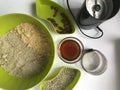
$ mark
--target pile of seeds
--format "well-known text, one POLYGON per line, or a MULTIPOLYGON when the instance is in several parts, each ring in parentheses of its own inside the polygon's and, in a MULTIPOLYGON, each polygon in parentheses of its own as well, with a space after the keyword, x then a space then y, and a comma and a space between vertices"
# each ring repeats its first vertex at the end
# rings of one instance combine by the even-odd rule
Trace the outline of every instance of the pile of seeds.
POLYGON ((45 86, 44 84, 43 90, 65 90, 65 89, 74 79, 77 73, 77 70, 69 68, 65 68, 61 73, 58 73, 60 74, 56 76, 53 80, 44 82, 45 86))
POLYGON ((12 30, 4 35, 0 40, 0 66, 7 72, 11 75, 14 76, 22 78, 28 78, 38 74, 42 72, 43 72, 44 68, 45 68, 47 63, 50 56, 50 48, 51 46, 49 38, 42 29, 32 24, 28 23, 23 23, 17 26, 16 26, 14 30, 12 30))

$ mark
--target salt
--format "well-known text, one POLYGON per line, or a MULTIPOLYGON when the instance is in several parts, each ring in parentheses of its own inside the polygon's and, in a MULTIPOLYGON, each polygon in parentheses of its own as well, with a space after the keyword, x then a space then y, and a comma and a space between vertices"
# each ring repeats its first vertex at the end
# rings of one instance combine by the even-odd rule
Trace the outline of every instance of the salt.
POLYGON ((88 70, 94 70, 99 66, 100 62, 100 60, 98 54, 95 52, 89 52, 91 53, 86 53, 83 58, 83 62, 82 62, 84 66, 84 68, 86 68, 88 70))
POLYGON ((103 71, 104 73, 107 67, 107 62, 106 58, 101 52, 97 50, 93 50, 93 51, 88 52, 84 54, 82 59, 81 64, 83 68, 85 71, 94 75, 99 75, 103 73, 103 71))

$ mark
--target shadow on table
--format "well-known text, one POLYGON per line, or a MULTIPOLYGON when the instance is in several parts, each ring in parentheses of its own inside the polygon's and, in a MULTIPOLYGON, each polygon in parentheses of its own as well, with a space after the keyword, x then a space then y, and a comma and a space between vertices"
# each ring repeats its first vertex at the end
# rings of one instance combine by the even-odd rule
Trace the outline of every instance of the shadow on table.
POLYGON ((36 12, 36 3, 32 3, 31 6, 31 14, 35 17, 37 17, 36 12))
POLYGON ((116 59, 115 63, 116 67, 115 68, 117 73, 116 74, 116 89, 114 90, 120 90, 120 39, 114 41, 115 45, 115 61, 116 59))

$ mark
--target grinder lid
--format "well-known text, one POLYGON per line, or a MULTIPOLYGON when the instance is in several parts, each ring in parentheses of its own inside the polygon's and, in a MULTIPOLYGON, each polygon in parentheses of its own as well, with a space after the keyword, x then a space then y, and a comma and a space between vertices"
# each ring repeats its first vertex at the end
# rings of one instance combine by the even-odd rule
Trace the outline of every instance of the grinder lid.
POLYGON ((111 0, 86 0, 86 7, 89 14, 93 17, 97 19, 102 19, 100 20, 106 19, 110 17, 113 11, 113 1, 111 0))

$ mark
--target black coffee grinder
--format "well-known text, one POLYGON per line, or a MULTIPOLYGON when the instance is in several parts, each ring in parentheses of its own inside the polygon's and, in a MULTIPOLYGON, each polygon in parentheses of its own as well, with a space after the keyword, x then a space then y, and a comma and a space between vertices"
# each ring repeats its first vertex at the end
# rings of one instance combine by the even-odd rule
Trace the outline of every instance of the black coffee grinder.
POLYGON ((81 28, 85 29, 86 30, 93 28, 101 29, 98 27, 102 22, 103 22, 111 18, 115 15, 117 15, 115 14, 119 11, 120 5, 120 0, 85 0, 84 4, 82 6, 77 18, 79 24, 81 28))

